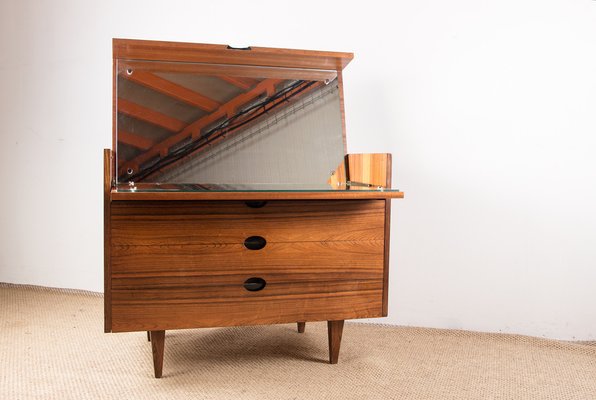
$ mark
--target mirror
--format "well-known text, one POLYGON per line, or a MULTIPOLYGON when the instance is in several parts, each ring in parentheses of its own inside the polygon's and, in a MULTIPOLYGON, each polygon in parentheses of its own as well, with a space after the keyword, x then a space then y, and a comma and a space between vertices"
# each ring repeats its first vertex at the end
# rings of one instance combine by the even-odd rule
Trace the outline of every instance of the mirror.
POLYGON ((340 94, 337 71, 238 65, 120 60, 116 64, 117 121, 116 130, 117 183, 153 183, 250 187, 328 187, 330 176, 344 160, 344 142, 340 94))

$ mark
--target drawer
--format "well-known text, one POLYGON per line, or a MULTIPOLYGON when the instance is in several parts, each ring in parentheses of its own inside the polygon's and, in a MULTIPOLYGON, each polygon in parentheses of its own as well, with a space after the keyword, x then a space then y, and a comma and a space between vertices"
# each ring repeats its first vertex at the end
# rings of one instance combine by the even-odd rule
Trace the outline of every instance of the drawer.
POLYGON ((113 246, 211 244, 241 244, 249 236, 263 236, 269 242, 369 240, 383 240, 384 208, 385 204, 383 200, 357 200, 355 201, 270 201, 260 208, 250 208, 243 202, 137 202, 113 202, 111 216, 111 242, 113 246))
POLYGON ((384 242, 379 240, 369 241, 290 242, 269 242, 259 251, 250 250, 241 244, 156 245, 146 246, 115 246, 112 250, 112 274, 113 278, 124 277, 165 276, 169 275, 186 276, 221 274, 245 274, 259 267, 259 271, 272 271, 281 270, 302 273, 324 270, 331 273, 341 273, 345 271, 369 273, 382 270, 384 253, 384 242))
POLYGON ((306 274, 280 271, 276 272, 255 270, 253 274, 197 276, 193 277, 159 277, 114 279, 112 293, 112 331, 164 330, 188 328, 249 325, 362 318, 381 316, 383 283, 382 276, 376 273, 367 277, 357 275, 350 279, 350 274, 339 275, 325 272, 306 274), (258 291, 249 291, 243 286, 248 277, 261 277, 266 283, 263 289, 258 291))

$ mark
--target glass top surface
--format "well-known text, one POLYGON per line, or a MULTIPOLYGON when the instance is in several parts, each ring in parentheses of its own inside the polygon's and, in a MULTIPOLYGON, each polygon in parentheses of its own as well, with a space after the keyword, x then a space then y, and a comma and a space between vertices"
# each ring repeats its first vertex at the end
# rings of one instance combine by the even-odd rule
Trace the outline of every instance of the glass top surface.
POLYGON ((193 192, 331 192, 354 191, 379 192, 399 192, 398 189, 387 188, 359 182, 347 182, 333 185, 329 184, 295 184, 287 183, 271 184, 267 183, 257 184, 204 184, 182 183, 178 184, 164 183, 138 183, 120 184, 115 187, 118 192, 193 192))

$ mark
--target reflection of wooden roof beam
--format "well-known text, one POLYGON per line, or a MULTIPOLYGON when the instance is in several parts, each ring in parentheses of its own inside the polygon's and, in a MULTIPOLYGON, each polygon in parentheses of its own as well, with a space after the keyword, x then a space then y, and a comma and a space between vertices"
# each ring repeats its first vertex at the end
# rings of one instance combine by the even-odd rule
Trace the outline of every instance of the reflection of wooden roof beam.
POLYGON ((147 138, 137 134, 122 130, 119 129, 117 139, 119 143, 123 143, 134 147, 139 149, 146 150, 150 149, 155 143, 151 140, 147 138))
MULTIPOLYGON (((226 134, 215 135, 215 137, 202 145, 189 154, 196 154, 202 151, 206 148, 215 145, 236 132, 233 130, 230 132, 226 132, 226 134)), ((321 82, 317 82, 304 90, 300 87, 289 92, 290 98, 294 94, 299 93, 298 97, 306 94, 314 90, 324 84, 321 82)), ((273 109, 281 103, 285 103, 288 102, 287 97, 283 96, 267 104, 266 109, 267 107, 267 112, 273 109)), ((163 168, 160 169, 162 172, 175 166, 175 165, 182 160, 179 160, 163 168)), ((235 122, 240 124, 244 121, 241 118, 235 122)), ((246 117, 246 118, 250 119, 250 116, 246 117)))
POLYGON ((258 83, 258 80, 250 78, 241 77, 225 76, 218 76, 218 78, 227 82, 243 90, 247 90, 254 86, 258 83))
POLYGON ((277 83, 281 82, 281 80, 275 79, 267 79, 262 81, 250 91, 241 94, 224 104, 214 112, 199 119, 183 128, 176 134, 164 140, 125 164, 122 169, 133 168, 137 173, 138 166, 148 161, 158 155, 165 156, 172 146, 190 137, 195 138, 199 137, 203 128, 223 117, 229 116, 234 114, 237 108, 255 99, 264 94, 272 91, 277 83))
POLYGON ((154 90, 177 99, 211 113, 222 104, 208 97, 156 75, 150 72, 136 70, 131 74, 123 73, 121 76, 154 90))
POLYGON ((169 116, 145 107, 118 97, 117 104, 118 112, 125 114, 137 119, 152 123, 173 132, 179 131, 187 125, 182 121, 178 120, 169 116))
MULTIPOLYGON (((160 167, 158 171, 163 172, 175 167, 176 165, 189 156, 194 155, 203 151, 207 148, 214 146, 238 132, 234 129, 233 129, 225 133, 220 133, 215 135, 207 141, 202 143, 199 147, 190 152, 185 156, 163 167, 160 167)), ((295 99, 312 91, 324 84, 321 82, 317 82, 306 88, 300 86, 286 93, 291 98, 290 100, 285 96, 280 97, 268 103, 264 108, 264 112, 267 112, 273 109, 280 104, 295 100, 295 99), (297 98, 293 96, 297 94, 297 98)), ((236 120, 236 124, 242 125, 244 121, 250 123, 251 115, 247 115, 236 120)), ((146 175, 143 179, 152 176, 157 170, 146 175)), ((271 89, 275 85, 270 85, 271 89)))

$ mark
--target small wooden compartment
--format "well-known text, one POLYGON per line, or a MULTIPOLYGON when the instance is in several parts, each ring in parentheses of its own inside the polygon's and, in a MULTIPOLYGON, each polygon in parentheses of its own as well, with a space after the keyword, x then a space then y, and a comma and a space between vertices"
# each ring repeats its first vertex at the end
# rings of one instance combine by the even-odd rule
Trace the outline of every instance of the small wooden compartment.
POLYGON ((403 197, 403 193, 391 188, 391 158, 389 154, 346 155, 342 70, 353 57, 348 53, 256 48, 238 50, 216 45, 119 40, 114 40, 114 150, 104 151, 105 332, 148 331, 152 343, 156 378, 162 374, 165 331, 170 329, 296 323, 301 334, 309 321, 328 321, 330 362, 337 363, 343 320, 387 316, 388 290, 390 199, 403 197))

